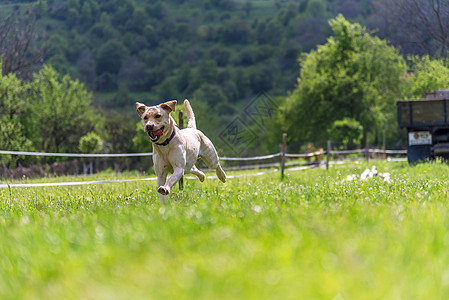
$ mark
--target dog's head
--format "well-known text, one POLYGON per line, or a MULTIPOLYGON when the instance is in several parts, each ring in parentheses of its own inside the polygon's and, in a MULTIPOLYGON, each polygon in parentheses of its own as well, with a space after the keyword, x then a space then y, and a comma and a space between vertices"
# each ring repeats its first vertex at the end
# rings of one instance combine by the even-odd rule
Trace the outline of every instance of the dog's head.
POLYGON ((138 115, 142 118, 143 122, 144 131, 149 135, 152 142, 157 142, 162 136, 171 134, 171 129, 174 125, 174 121, 170 114, 173 111, 175 111, 177 101, 173 100, 154 106, 148 107, 142 103, 136 102, 136 106, 138 115))

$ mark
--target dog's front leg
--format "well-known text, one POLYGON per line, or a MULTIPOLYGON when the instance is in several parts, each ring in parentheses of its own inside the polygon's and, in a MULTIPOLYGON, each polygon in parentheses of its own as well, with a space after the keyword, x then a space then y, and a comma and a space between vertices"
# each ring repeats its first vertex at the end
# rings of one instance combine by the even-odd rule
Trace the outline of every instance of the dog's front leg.
POLYGON ((166 194, 164 194, 160 192, 160 188, 166 183, 167 171, 168 170, 163 170, 163 171, 157 174, 157 183, 159 195, 159 197, 161 204, 166 204, 166 194))
POLYGON ((172 175, 170 176, 165 185, 161 186, 159 186, 158 192, 163 195, 166 195, 170 193, 172 189, 176 182, 178 182, 180 178, 184 175, 184 169, 181 167, 175 167, 172 175))

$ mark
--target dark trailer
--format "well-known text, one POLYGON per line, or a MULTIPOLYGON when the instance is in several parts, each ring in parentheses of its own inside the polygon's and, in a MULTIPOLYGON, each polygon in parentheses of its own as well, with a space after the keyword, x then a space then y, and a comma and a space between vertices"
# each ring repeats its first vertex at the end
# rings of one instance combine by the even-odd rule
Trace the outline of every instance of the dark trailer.
POLYGON ((427 93, 424 99, 401 101, 397 101, 397 105, 398 121, 400 128, 407 128, 408 138, 408 146, 407 150, 408 156, 408 161, 412 162, 420 160, 433 159, 437 157, 441 157, 447 159, 449 158, 449 124, 448 120, 449 106, 449 90, 439 90, 427 93))

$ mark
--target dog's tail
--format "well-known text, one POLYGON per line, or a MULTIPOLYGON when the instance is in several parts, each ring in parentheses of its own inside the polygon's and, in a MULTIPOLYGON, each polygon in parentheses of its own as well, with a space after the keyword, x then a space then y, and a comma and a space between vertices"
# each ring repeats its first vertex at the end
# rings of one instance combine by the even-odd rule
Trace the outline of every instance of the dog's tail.
POLYGON ((187 115, 188 121, 187 128, 192 128, 196 129, 196 125, 195 116, 193 112, 192 108, 188 100, 186 99, 185 98, 184 103, 185 108, 187 115))

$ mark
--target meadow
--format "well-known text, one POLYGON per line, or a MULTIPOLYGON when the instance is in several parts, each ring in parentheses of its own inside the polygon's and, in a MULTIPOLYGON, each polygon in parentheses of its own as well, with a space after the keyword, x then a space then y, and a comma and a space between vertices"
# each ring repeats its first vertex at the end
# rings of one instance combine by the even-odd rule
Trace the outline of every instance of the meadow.
MULTIPOLYGON (((404 162, 375 162, 369 164, 362 162, 325 169, 315 169, 289 172, 281 183, 278 171, 264 175, 232 178, 225 185, 213 178, 201 183, 197 180, 186 180, 184 190, 175 189, 166 207, 159 204, 154 181, 141 181, 78 186, 15 188, 0 188, 0 299, 446 299, 449 292, 449 165, 439 162, 410 166, 404 162), (385 182, 380 178, 346 181, 347 174, 359 174, 375 163, 379 171, 391 173, 391 182, 385 182)), ((75 177, 29 180, 26 182, 78 181, 110 178, 114 175, 98 175, 93 177, 75 177)))

